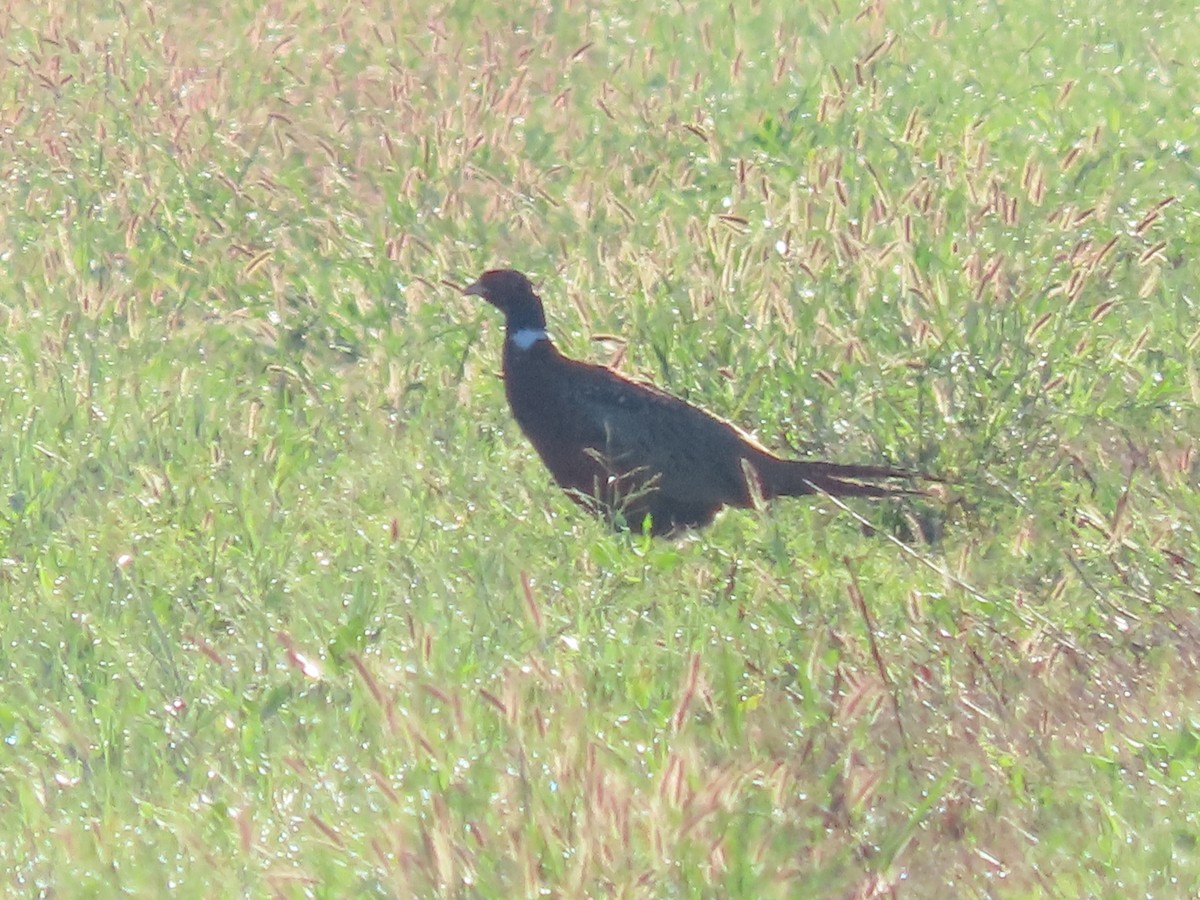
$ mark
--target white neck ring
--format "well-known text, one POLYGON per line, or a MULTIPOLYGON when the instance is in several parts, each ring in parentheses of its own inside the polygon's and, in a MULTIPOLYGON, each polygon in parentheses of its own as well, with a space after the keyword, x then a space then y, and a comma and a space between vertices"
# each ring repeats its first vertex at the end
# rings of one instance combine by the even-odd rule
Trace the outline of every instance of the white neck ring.
POLYGON ((542 329, 522 328, 511 335, 510 339, 515 346, 521 350, 528 350, 536 343, 540 341, 547 341, 550 339, 546 330, 542 329))

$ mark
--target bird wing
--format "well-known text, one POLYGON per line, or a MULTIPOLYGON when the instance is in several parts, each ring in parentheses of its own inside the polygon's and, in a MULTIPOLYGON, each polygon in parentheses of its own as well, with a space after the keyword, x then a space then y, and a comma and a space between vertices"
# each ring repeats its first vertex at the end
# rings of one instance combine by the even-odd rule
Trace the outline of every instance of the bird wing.
POLYGON ((690 507, 725 504, 745 505, 750 499, 742 459, 765 451, 737 426, 647 383, 628 379, 604 367, 580 363, 588 368, 564 386, 572 393, 571 402, 587 425, 594 449, 606 458, 616 474, 638 473, 637 482, 645 485, 650 479, 664 501, 690 507))

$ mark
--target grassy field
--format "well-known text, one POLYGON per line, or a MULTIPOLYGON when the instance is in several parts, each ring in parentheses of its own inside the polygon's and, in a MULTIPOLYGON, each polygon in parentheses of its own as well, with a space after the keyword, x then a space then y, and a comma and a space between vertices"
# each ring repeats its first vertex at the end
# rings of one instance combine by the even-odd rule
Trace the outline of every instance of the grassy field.
POLYGON ((0 629, 0 867, 9 896, 833 896, 1184 896, 1200 889, 1200 457, 1200 409, 1199 21, 1190 3, 776 4, 538 4, 518 16, 475 5, 93 3, 52 3, 0 11, 0 492, 0 629), (779 452, 916 466, 954 479, 938 496, 888 504, 782 501, 674 542, 609 533, 555 489, 504 407, 498 315, 456 288, 501 263, 532 274, 564 352, 619 365, 746 425, 779 452))

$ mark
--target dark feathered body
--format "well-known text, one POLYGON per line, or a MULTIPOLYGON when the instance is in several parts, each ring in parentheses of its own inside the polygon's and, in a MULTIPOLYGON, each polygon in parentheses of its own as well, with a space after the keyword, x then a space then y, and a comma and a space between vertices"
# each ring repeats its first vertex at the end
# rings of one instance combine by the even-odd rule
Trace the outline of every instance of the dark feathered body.
POLYGON ((606 367, 565 358, 546 335, 543 306, 525 276, 510 270, 487 271, 467 292, 480 295, 504 312, 507 322, 503 361, 506 394, 513 415, 556 480, 578 502, 599 513, 614 517, 618 512, 632 529, 640 531, 647 516, 654 535, 709 524, 723 506, 750 507, 759 499, 808 494, 821 490, 837 496, 885 496, 909 492, 903 488, 866 483, 870 480, 923 477, 903 469, 780 459, 768 451, 738 427, 700 408, 645 383, 628 379, 606 367))

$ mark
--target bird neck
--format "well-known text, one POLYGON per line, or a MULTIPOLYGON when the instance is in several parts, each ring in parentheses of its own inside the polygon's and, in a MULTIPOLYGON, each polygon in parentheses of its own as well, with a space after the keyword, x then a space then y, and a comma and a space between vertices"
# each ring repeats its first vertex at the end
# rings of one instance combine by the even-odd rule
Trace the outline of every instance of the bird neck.
POLYGON ((550 340, 546 327, 544 310, 540 300, 535 294, 523 298, 523 302, 511 304, 507 310, 506 329, 508 341, 514 348, 527 351, 540 342, 550 340))
POLYGON ((536 393, 544 387, 541 383, 547 378, 546 365, 561 357, 545 329, 524 328, 508 331, 502 356, 502 371, 510 391, 517 382, 525 386, 521 389, 526 392, 532 389, 536 393))

